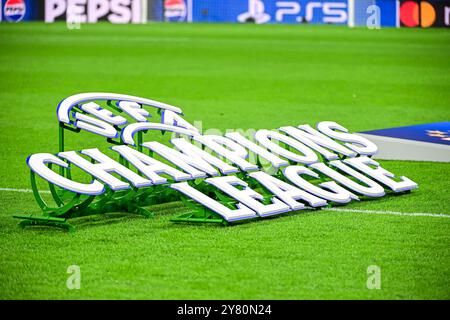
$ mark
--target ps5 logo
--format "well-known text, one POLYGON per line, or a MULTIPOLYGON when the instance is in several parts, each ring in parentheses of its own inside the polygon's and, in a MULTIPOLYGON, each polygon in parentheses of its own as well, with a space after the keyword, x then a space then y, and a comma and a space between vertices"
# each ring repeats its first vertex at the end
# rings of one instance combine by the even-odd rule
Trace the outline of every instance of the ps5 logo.
MULTIPOLYGON (((347 5, 346 1, 335 2, 319 1, 276 1, 273 10, 274 21, 283 23, 284 22, 292 22, 293 18, 295 22, 321 23, 346 23, 348 19, 347 5)), ((236 18, 240 22, 247 22, 264 23, 271 22, 272 16, 266 12, 268 5, 265 5, 262 0, 248 0, 248 11, 241 14, 236 18)))
POLYGON ((239 15, 237 18, 238 21, 243 23, 244 22, 254 22, 258 24, 260 24, 265 23, 270 21, 270 15, 264 12, 265 10, 265 6, 263 2, 259 0, 248 0, 248 12, 245 12, 239 15))

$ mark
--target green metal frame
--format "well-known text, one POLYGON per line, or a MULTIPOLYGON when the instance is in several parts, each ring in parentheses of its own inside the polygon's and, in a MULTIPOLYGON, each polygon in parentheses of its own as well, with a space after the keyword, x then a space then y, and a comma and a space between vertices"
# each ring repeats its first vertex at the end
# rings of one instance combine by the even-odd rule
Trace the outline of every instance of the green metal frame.
MULTIPOLYGON (((62 228, 72 233, 76 228, 67 221, 73 218, 121 211, 137 214, 147 218, 154 217, 154 213, 144 207, 181 200, 190 210, 170 220, 174 222, 203 223, 213 223, 225 225, 231 224, 218 214, 212 211, 182 194, 164 185, 155 185, 145 188, 134 188, 118 191, 114 191, 106 186, 106 192, 101 195, 83 195, 68 191, 48 183, 51 196, 56 205, 52 207, 47 204, 39 190, 35 173, 30 171, 31 188, 36 201, 43 214, 29 214, 15 215, 14 218, 22 219, 18 226, 23 228, 30 226, 48 226, 62 228)), ((238 201, 226 195, 217 189, 205 183, 201 184, 201 180, 187 181, 198 190, 214 198, 222 204, 231 209, 236 209, 238 201)), ((263 203, 270 204, 274 196, 266 191, 256 180, 248 176, 243 172, 238 172, 237 176, 248 183, 251 188, 264 196, 263 203)), ((59 145, 59 152, 65 151, 65 131, 80 133, 80 129, 60 122, 58 127, 59 145)), ((59 167, 59 173, 71 180, 71 167, 69 162, 67 168, 59 167)), ((137 132, 137 150, 142 152, 143 135, 146 131, 137 132)), ((115 111, 123 112, 108 100, 106 105, 115 111)), ((287 181, 279 169, 274 176, 281 180, 287 181)), ((120 141, 109 138, 105 140, 111 144, 121 144, 120 141)), ((129 168, 127 160, 120 156, 119 162, 129 168)), ((72 109, 77 112, 84 113, 76 104, 72 109)), ((257 155, 257 164, 260 168, 264 168, 257 155)), ((154 153, 148 149, 148 153, 151 157, 154 153)), ((320 181, 325 181, 321 174, 320 181)), ((161 109, 157 113, 161 116, 161 109)), ((160 131, 163 136, 165 131, 160 131)), ((119 127, 115 128, 120 131, 119 127)))

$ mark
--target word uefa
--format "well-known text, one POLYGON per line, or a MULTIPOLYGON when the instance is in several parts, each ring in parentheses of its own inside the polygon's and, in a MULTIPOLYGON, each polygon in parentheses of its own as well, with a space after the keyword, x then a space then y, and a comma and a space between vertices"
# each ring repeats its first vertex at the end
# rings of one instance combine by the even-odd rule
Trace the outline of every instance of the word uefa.
MULTIPOLYGON (((32 174, 32 185, 35 196, 39 197, 34 173, 49 183, 53 196, 57 196, 58 210, 41 205, 46 216, 68 218, 82 215, 80 210, 90 208, 92 212, 98 212, 112 203, 117 203, 110 210, 124 209, 142 213, 145 205, 172 201, 180 199, 193 208, 192 212, 175 221, 208 222, 230 222, 271 216, 304 209, 318 208, 332 204, 344 204, 364 198, 382 197, 388 192, 405 192, 418 187, 416 183, 404 176, 398 177, 383 168, 370 157, 377 152, 377 146, 367 139, 350 132, 336 122, 328 121, 318 122, 316 129, 307 124, 281 127, 276 130, 259 129, 254 133, 254 141, 236 132, 229 132, 224 135, 202 135, 197 128, 184 119, 180 108, 161 102, 128 95, 105 93, 82 93, 65 99, 57 106, 60 134, 60 152, 55 155, 51 153, 40 153, 29 156, 27 162, 32 174), (78 133, 87 132, 107 139, 118 161, 96 148, 84 149, 78 152, 64 150, 64 134, 67 130, 78 133), (147 135, 160 132, 172 134, 169 145, 153 140, 147 140, 147 135), (70 174, 75 166, 93 179, 88 183, 78 181, 70 174), (62 193, 76 194, 76 199, 65 202, 55 188, 62 193), (159 122, 150 121, 159 117, 159 122), (96 202, 92 201, 96 197, 101 198, 96 202), (249 157, 251 152, 255 157, 249 157)), ((44 201, 37 198, 39 204, 44 201)))

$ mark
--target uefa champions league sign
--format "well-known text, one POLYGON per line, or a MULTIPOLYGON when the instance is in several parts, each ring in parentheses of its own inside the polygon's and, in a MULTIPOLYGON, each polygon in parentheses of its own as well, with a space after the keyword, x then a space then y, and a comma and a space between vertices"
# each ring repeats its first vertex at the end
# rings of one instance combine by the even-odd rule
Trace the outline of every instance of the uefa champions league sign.
MULTIPOLYGON (((184 118, 180 108, 161 102, 128 95, 108 93, 82 93, 64 99, 57 107, 59 126, 59 150, 57 154, 39 153, 28 156, 27 163, 31 172, 31 184, 36 201, 43 211, 43 215, 19 215, 14 217, 22 219, 20 225, 50 225, 74 230, 67 220, 75 217, 112 212, 125 211, 149 217, 154 215, 149 208, 153 205, 180 200, 189 208, 188 212, 172 219, 176 222, 212 222, 226 224, 278 215, 300 210, 309 210, 371 198, 383 197, 388 193, 404 193, 418 187, 416 183, 403 176, 397 177, 371 158, 377 151, 377 146, 366 138, 354 134, 335 122, 323 121, 314 128, 309 125, 291 125, 272 130, 257 130, 252 140, 237 132, 229 132, 224 135, 204 135, 184 118), (103 141, 110 146, 110 156, 94 147, 77 151, 64 150, 69 135, 76 138, 84 135, 84 141, 103 141), (41 191, 42 182, 48 185, 54 205, 48 204, 41 191)), ((252 115, 243 115, 250 124, 252 115)))

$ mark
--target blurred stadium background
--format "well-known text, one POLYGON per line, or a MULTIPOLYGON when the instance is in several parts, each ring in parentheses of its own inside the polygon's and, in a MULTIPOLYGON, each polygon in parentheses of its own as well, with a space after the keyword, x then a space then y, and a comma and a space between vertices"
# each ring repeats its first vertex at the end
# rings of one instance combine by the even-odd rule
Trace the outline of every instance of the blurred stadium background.
MULTIPOLYGON (((346 0, 311 1, 300 0, 1 0, 0 47, 0 132, 2 136, 0 162, 0 299, 131 299, 431 299, 450 299, 450 242, 449 163, 380 160, 383 167, 397 174, 407 176, 419 184, 419 189, 408 195, 354 203, 328 211, 305 212, 233 227, 173 224, 170 218, 186 209, 178 202, 151 208, 157 214, 154 220, 123 214, 115 214, 78 221, 76 233, 68 235, 60 230, 40 228, 18 229, 14 214, 36 213, 39 209, 29 189, 29 173, 25 158, 32 153, 58 151, 55 107, 64 98, 76 93, 98 91, 125 93, 157 100, 182 107, 188 121, 203 120, 203 129, 271 128, 333 120, 354 132, 447 121, 450 117, 450 1, 346 0), (381 290, 369 290, 366 285, 367 268, 372 265, 380 266, 382 274, 381 290), (81 290, 67 290, 67 267, 74 264, 81 267, 81 290)), ((82 136, 72 148, 97 147, 91 136, 82 136)))

